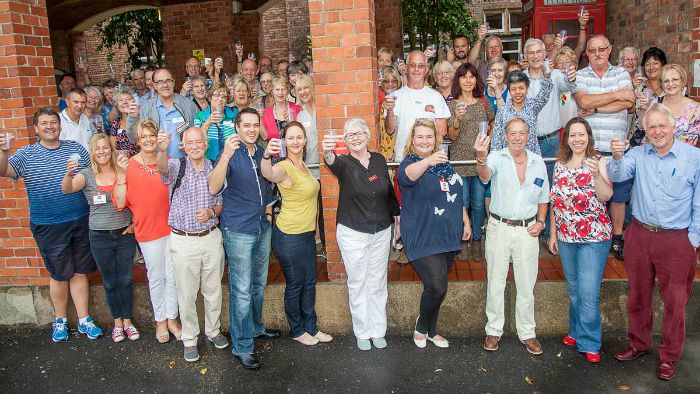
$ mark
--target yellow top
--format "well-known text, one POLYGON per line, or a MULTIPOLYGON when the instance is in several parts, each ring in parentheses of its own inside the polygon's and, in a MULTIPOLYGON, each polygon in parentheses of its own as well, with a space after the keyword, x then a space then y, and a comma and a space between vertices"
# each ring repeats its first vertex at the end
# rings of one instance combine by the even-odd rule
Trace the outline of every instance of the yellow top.
POLYGON ((292 183, 286 187, 281 183, 278 186, 282 199, 282 204, 280 213, 277 218, 276 225, 283 232, 287 234, 299 234, 315 230, 317 222, 317 213, 318 207, 317 198, 320 188, 319 182, 309 171, 304 165, 305 171, 303 172, 296 168, 290 160, 284 160, 279 163, 285 170, 292 183))

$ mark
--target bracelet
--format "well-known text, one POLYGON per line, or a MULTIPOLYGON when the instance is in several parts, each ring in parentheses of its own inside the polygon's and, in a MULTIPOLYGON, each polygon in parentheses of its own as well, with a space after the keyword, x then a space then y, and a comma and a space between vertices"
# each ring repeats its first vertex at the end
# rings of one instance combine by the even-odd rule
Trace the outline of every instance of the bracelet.
POLYGON ((486 165, 486 160, 478 158, 476 158, 477 165, 482 166, 486 165))
POLYGON ((267 156, 263 155, 262 157, 264 160, 268 160, 271 159, 271 156, 267 156))
POLYGON ((119 183, 121 182, 116 182, 117 185, 125 185, 126 183, 127 182, 123 182, 119 183))
POLYGON ((273 217, 273 214, 271 213, 265 213, 265 216, 273 217))

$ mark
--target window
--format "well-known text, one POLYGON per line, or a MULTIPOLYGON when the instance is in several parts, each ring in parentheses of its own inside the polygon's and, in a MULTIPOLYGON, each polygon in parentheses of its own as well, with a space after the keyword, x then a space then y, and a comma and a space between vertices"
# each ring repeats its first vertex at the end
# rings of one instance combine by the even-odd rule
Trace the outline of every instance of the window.
POLYGON ((512 10, 508 9, 509 19, 509 25, 508 23, 510 33, 517 33, 521 32, 522 22, 522 13, 518 10, 512 10))
POLYGON ((501 37, 504 49, 503 52, 503 58, 507 60, 518 60, 518 55, 521 51, 521 46, 522 42, 520 37, 501 37))
POLYGON ((484 13, 486 20, 489 24, 489 32, 504 32, 504 26, 505 14, 501 11, 494 12, 490 11, 484 11, 484 13))

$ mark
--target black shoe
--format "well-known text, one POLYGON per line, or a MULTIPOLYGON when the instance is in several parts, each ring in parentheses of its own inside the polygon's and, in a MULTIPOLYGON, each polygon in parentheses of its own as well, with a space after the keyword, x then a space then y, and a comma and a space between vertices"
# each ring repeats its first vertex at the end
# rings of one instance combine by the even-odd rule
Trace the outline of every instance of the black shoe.
POLYGON ((617 260, 624 261, 623 252, 624 242, 621 236, 613 236, 612 242, 611 243, 611 247, 610 251, 617 260))
POLYGON ((250 354, 246 355, 235 355, 236 359, 238 359, 243 367, 247 369, 259 369, 261 366, 261 364, 253 354, 250 354))
POLYGON ((472 249, 472 259, 476 262, 480 262, 484 261, 483 247, 482 246, 481 240, 473 240, 472 242, 474 245, 472 249))
POLYGON ((279 330, 265 329, 266 330, 262 333, 255 336, 256 339, 270 339, 277 338, 281 336, 281 332, 279 330))

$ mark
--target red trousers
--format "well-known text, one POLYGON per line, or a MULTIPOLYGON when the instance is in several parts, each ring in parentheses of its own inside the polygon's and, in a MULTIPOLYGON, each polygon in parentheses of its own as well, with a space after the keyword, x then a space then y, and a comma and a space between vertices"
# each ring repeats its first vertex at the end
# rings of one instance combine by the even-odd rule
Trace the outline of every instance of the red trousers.
POLYGON ((685 339, 685 317, 686 305, 691 293, 696 264, 696 250, 690 243, 687 230, 681 230, 665 232, 653 232, 646 229, 634 219, 625 231, 625 239, 624 256, 629 288, 628 309, 628 329, 629 345, 639 350, 648 350, 653 347, 652 336, 652 294, 656 277, 664 306, 664 313, 662 331, 662 340, 659 346, 659 357, 661 361, 678 361, 681 356, 685 339))

